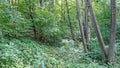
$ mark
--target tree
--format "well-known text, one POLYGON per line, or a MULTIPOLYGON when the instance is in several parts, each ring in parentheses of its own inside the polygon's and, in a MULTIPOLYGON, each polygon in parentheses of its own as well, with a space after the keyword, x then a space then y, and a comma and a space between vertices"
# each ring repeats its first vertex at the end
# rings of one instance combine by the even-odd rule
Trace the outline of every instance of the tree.
POLYGON ((86 44, 86 40, 84 35, 83 26, 81 22, 80 15, 80 9, 78 8, 80 8, 78 3, 80 2, 77 0, 76 1, 76 6, 77 16, 79 24, 79 25, 81 36, 84 49, 85 52, 89 52, 88 51, 86 44))
POLYGON ((114 49, 115 45, 116 31, 116 0, 111 0, 111 30, 110 41, 109 46, 108 57, 108 61, 113 64, 115 61, 115 56, 114 49))
POLYGON ((105 45, 103 40, 101 34, 97 21, 92 7, 91 0, 87 0, 88 8, 91 15, 92 19, 93 26, 96 33, 97 37, 101 50, 101 51, 103 55, 103 57, 106 61, 107 57, 107 56, 104 46, 105 45))
POLYGON ((84 11, 84 34, 85 36, 87 49, 90 50, 89 42, 90 40, 90 28, 89 15, 88 8, 86 0, 84 0, 84 9, 83 7, 84 11))

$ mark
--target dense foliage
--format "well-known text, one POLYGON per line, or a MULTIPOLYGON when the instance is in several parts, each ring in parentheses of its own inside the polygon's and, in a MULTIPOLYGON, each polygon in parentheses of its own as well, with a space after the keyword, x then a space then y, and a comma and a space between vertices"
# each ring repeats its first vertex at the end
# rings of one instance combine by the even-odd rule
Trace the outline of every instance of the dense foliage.
MULTIPOLYGON (((3 68, 30 68, 28 67, 33 68, 45 68, 43 67, 50 68, 77 68, 75 67, 84 68, 108 68, 108 67, 107 65, 102 63, 102 61, 99 63, 103 65, 98 65, 100 64, 96 63, 100 57, 102 55, 98 55, 101 53, 98 54, 98 51, 95 51, 96 54, 90 53, 91 57, 93 58, 91 58, 82 52, 82 48, 78 48, 73 46, 73 45, 68 46, 56 47, 46 46, 39 43, 30 39, 29 40, 25 38, 23 39, 19 39, 21 40, 16 39, 12 39, 8 40, 9 39, 4 39, 5 42, 0 44, 0 67, 3 68), (94 59, 92 56, 95 56, 94 59)), ((109 66, 111 68, 118 68, 120 67, 119 62, 117 62, 119 63, 114 66, 115 67, 109 66)), ((118 50, 120 50, 120 46, 119 48, 117 47, 118 50)), ((118 57, 117 57, 118 61, 120 58, 118 57)), ((118 56, 120 53, 117 53, 118 56)))
MULTIPOLYGON (((89 45, 90 51, 91 52, 85 53, 83 53, 83 48, 81 39, 82 40, 77 19, 76 8, 76 1, 74 0, 68 0, 69 15, 67 12, 65 0, 42 0, 45 3, 40 3, 41 0, 5 0, 0 0, 0 68, 78 68, 109 68, 107 67, 114 68, 119 68, 120 66, 120 45, 120 19, 119 21, 120 15, 120 1, 118 0, 116 1, 117 5, 117 28, 115 49, 116 59, 116 63, 114 66, 105 64, 101 57, 103 57, 102 56, 96 34, 95 35, 95 30, 93 29, 93 25, 91 19, 89 20, 90 28, 90 35, 91 33, 89 45), (71 31, 72 29, 75 40, 72 40, 71 31)), ((110 31, 111 25, 110 20, 111 22, 110 2, 106 0, 92 0, 92 4, 95 14, 96 17, 105 43, 105 49, 107 52, 109 43, 110 35, 110 31)), ((80 4, 81 20, 81 21, 84 26, 84 15, 85 9, 84 5, 83 0, 82 0, 78 3, 80 4)), ((91 18, 90 13, 88 13, 89 18, 91 18)))

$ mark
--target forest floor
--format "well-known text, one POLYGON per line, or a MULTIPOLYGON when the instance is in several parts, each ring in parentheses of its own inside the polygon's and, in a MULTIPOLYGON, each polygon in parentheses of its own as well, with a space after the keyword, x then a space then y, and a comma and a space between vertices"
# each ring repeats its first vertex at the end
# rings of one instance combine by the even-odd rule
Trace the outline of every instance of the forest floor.
MULTIPOLYGON (((71 45, 67 46, 63 46, 59 47, 43 45, 38 42, 34 41, 30 39, 20 39, 22 40, 14 39, 8 39, 10 40, 4 39, 4 42, 3 40, 1 44, 0 42, 0 68, 108 68, 106 64, 100 64, 96 62, 98 61, 94 60, 93 60, 87 56, 83 52, 83 50, 81 46, 80 47, 76 47, 71 45)), ((119 68, 119 65, 114 66, 116 67, 109 67, 112 68, 119 68)))

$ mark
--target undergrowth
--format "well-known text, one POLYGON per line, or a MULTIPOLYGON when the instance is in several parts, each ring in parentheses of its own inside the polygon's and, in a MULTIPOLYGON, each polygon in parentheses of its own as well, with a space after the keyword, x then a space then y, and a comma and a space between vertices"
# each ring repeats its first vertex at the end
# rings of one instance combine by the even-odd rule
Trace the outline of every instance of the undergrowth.
MULTIPOLYGON (((101 65, 98 63, 96 63, 96 60, 94 60, 89 57, 85 54, 83 53, 83 49, 79 47, 71 46, 73 45, 67 46, 56 47, 43 45, 37 42, 30 39, 19 39, 21 40, 15 39, 4 39, 4 42, 1 42, 0 45, 0 68, 108 68, 107 65, 101 65)), ((119 68, 119 65, 115 65, 115 67, 110 66, 112 67, 109 68, 119 68)))

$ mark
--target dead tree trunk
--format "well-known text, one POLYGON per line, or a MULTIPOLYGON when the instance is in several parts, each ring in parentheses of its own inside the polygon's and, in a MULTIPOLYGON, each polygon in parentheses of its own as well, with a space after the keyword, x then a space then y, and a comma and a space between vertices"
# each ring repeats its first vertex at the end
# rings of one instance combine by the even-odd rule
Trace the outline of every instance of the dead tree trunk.
POLYGON ((88 52, 86 44, 86 40, 84 35, 83 26, 81 22, 80 15, 80 8, 78 2, 78 0, 76 0, 76 6, 77 16, 79 24, 79 25, 81 36, 84 49, 85 52, 88 52))
POLYGON ((106 61, 107 56, 104 46, 104 42, 102 37, 101 34, 97 21, 92 7, 91 0, 87 0, 88 8, 92 18, 93 27, 94 27, 97 37, 101 50, 101 51, 103 55, 103 57, 106 61))
POLYGON ((108 61, 113 64, 114 64, 115 60, 115 56, 114 49, 115 45, 116 31, 116 0, 111 0, 111 30, 110 41, 108 55, 108 61))

